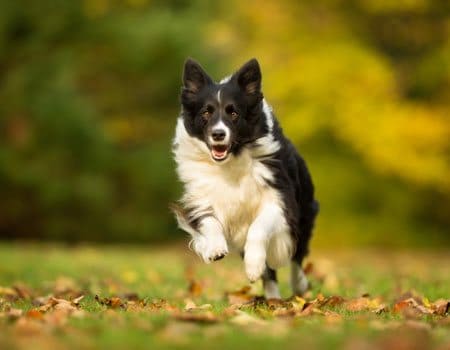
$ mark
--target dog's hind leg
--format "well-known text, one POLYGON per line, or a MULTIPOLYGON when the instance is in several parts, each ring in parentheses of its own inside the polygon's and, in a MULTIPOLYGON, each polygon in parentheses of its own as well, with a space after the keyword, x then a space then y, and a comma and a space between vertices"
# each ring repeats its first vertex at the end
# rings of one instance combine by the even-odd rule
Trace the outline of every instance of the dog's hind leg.
POLYGON ((296 261, 292 261, 291 266, 291 284, 292 290, 294 295, 303 295, 306 291, 308 289, 309 283, 307 278, 302 268, 300 263, 296 261))
POLYGON ((276 270, 271 269, 267 266, 266 269, 263 275, 262 276, 263 285, 264 289, 264 294, 266 299, 281 299, 281 298, 278 286, 277 279, 276 270))
POLYGON ((304 258, 308 253, 308 247, 314 225, 315 218, 319 210, 319 203, 313 199, 308 205, 304 206, 303 214, 300 220, 300 232, 302 233, 302 237, 298 242, 296 254, 294 256, 291 263, 291 286, 294 295, 303 295, 309 287, 309 282, 302 268, 302 262, 304 258))

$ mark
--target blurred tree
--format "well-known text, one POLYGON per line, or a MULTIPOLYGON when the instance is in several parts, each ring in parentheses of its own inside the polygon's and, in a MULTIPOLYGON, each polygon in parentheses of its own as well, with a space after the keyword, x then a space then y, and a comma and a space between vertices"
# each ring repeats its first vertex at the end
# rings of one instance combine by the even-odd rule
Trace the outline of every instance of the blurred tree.
POLYGON ((43 0, 38 2, 0 2, 0 237, 77 240, 138 241, 172 238, 176 230, 166 204, 179 194, 170 153, 170 141, 179 107, 177 98, 183 61, 188 56, 195 56, 217 80, 221 73, 228 73, 253 55, 259 58, 263 68, 264 91, 289 136, 301 147, 312 168, 322 208, 316 242, 339 244, 350 241, 368 244, 433 243, 448 239, 450 201, 449 122, 450 79, 449 4, 439 1, 320 0, 315 2, 276 1, 216 2, 173 0, 107 0, 61 1, 43 0))

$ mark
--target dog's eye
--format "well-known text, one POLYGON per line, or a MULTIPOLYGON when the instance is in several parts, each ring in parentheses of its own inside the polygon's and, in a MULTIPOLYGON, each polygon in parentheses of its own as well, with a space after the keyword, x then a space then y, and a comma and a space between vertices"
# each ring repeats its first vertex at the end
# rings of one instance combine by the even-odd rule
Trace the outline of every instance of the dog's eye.
POLYGON ((235 109, 233 105, 227 105, 225 108, 225 112, 231 116, 232 120, 236 120, 238 117, 239 116, 235 109))
POLYGON ((205 110, 201 113, 201 116, 206 120, 208 120, 212 115, 214 111, 214 107, 210 105, 207 105, 205 110))

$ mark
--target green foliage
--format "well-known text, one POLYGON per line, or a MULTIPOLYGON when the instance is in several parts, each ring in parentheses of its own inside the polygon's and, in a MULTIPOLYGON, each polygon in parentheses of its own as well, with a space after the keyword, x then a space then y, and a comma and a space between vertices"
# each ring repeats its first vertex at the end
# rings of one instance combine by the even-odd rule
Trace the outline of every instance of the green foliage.
POLYGON ((450 52, 448 38, 448 5, 438 1, 321 1, 300 4, 293 1, 265 2, 231 2, 122 0, 45 1, 0 1, 0 237, 69 240, 140 241, 169 239, 179 235, 167 206, 180 193, 170 152, 170 141, 179 109, 178 98, 182 65, 185 57, 194 56, 217 79, 235 69, 247 59, 255 55, 263 65, 264 93, 280 118, 286 132, 301 149, 312 169, 322 210, 318 224, 317 243, 418 244, 438 243, 448 239, 450 192, 448 155, 449 122, 450 52))

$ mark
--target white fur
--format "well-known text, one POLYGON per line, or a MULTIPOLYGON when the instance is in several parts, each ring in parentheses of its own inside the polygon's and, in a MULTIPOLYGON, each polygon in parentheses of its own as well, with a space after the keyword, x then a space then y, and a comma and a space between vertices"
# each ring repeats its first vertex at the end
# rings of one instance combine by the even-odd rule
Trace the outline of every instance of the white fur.
POLYGON ((221 90, 219 89, 217 93, 217 99, 220 106, 221 104, 221 90))
POLYGON ((272 109, 268 104, 264 98, 263 103, 263 112, 265 116, 269 132, 266 136, 262 137, 256 141, 257 148, 256 146, 252 152, 254 157, 258 157, 262 158, 263 157, 274 153, 278 151, 281 147, 278 141, 274 140, 272 133, 274 122, 273 118, 272 109))
POLYGON ((307 290, 309 285, 308 280, 303 270, 299 264, 295 262, 292 262, 291 267, 291 284, 294 294, 299 295, 303 295, 306 291, 307 290))
POLYGON ((267 125, 269 130, 269 134, 273 129, 273 127, 274 121, 273 123, 272 107, 267 103, 265 99, 263 99, 263 113, 265 114, 266 120, 267 125))
POLYGON ((225 136, 224 140, 220 141, 215 141, 210 135, 209 140, 209 141, 211 145, 228 145, 230 141, 231 133, 229 128, 220 118, 219 122, 212 126, 212 131, 214 131, 216 129, 221 129, 225 131, 225 136))
POLYGON ((222 227, 220 223, 213 217, 210 216, 203 219, 199 228, 200 234, 195 235, 192 244, 193 249, 203 258, 204 262, 208 263, 215 260, 217 257, 222 256, 222 257, 228 254, 228 247, 224 237, 222 233, 222 227))
POLYGON ((281 299, 281 297, 278 286, 277 282, 272 280, 266 280, 268 281, 264 281, 264 294, 266 299, 281 299))
POLYGON ((280 201, 276 199, 270 199, 263 202, 257 216, 252 223, 249 228, 246 240, 245 249, 245 254, 244 259, 247 275, 251 281, 255 281, 261 277, 265 270, 266 266, 266 260, 268 266, 274 269, 278 268, 283 265, 286 261, 279 261, 280 251, 282 256, 290 256, 291 245, 287 244, 282 244, 289 240, 289 234, 286 230, 286 224, 282 208, 279 204, 280 201), (276 237, 275 242, 271 242, 272 237, 276 237), (268 249, 271 244, 272 249, 268 249), (278 240, 282 237, 285 239, 278 240), (278 246, 274 249, 274 245, 278 246), (273 254, 274 250, 277 254, 273 254))
POLYGON ((228 83, 231 79, 232 75, 230 75, 225 77, 218 83, 223 84, 228 83))
MULTIPOLYGON (((254 157, 272 153, 279 145, 270 144, 270 136, 264 136, 257 147, 243 150, 237 158, 232 154, 224 161, 218 164, 211 159, 209 148, 201 141, 188 135, 181 116, 178 120, 174 142, 174 151, 178 174, 185 187, 185 193, 180 202, 197 209, 192 213, 193 218, 199 217, 206 211, 212 208, 215 219, 220 226, 228 247, 245 253, 246 270, 250 280, 257 280, 264 271, 266 261, 270 267, 275 269, 289 262, 294 248, 287 223, 283 214, 283 204, 277 191, 266 183, 274 180, 273 175, 269 168, 254 157)), ((192 229, 186 231, 192 235, 193 241, 192 245, 197 254, 208 259, 218 251, 225 250, 225 246, 218 237, 217 232, 219 226, 215 225, 213 229, 205 226, 201 227, 199 233, 193 234, 192 229), (206 244, 205 239, 214 241, 206 244)))

